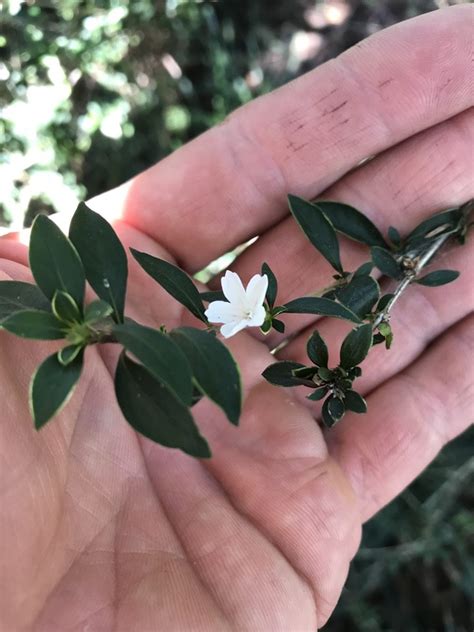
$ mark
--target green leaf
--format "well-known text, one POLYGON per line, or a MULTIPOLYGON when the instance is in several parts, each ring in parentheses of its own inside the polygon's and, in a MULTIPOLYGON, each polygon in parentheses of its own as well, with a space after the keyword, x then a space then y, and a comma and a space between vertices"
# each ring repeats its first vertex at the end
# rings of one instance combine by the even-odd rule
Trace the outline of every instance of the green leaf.
POLYGON ((47 298, 52 300, 57 290, 61 290, 71 295, 78 306, 82 309, 85 289, 85 276, 84 269, 78 254, 72 243, 50 219, 42 214, 35 218, 31 231, 29 250, 29 260, 32 273, 37 284, 47 298))
POLYGON ((47 311, 50 309, 50 304, 41 291, 37 286, 28 283, 15 281, 0 281, 0 323, 9 316, 17 312, 32 309, 47 311))
POLYGON ((186 405, 191 406, 193 389, 191 368, 185 355, 177 344, 167 335, 157 330, 133 323, 128 323, 114 326, 113 333, 121 344, 143 364, 153 376, 166 386, 174 395, 186 405))
POLYGON ((324 398, 324 397, 327 393, 329 391, 328 387, 321 387, 317 389, 313 392, 313 393, 306 397, 310 400, 313 401, 318 401, 324 398))
POLYGON ((277 386, 290 387, 305 385, 314 386, 314 382, 311 380, 304 379, 294 375, 295 370, 307 368, 304 365, 296 362, 286 361, 281 361, 270 365, 263 371, 262 376, 270 383, 277 386))
POLYGON ((62 366, 67 366, 73 362, 81 352, 85 348, 81 345, 70 345, 63 348, 58 352, 57 356, 59 361, 62 366))
POLYGON ((231 423, 238 425, 242 404, 242 395, 240 374, 236 362, 227 347, 211 333, 189 327, 182 327, 169 332, 172 338, 182 350, 187 358, 192 370, 195 383, 198 388, 224 411, 231 423))
POLYGON ((328 298, 314 297, 305 297, 293 300, 285 304, 286 313, 295 313, 318 314, 326 316, 330 316, 348 320, 355 323, 362 323, 361 319, 356 314, 346 307, 328 298))
POLYGON ((393 333, 390 324, 386 322, 381 322, 379 326, 379 331, 384 338, 385 340, 385 345, 387 349, 390 349, 391 345, 393 341, 393 333))
POLYGON ((385 275, 391 278, 398 279, 401 277, 402 273, 400 266, 394 257, 389 251, 379 247, 373 247, 371 250, 372 259, 377 268, 385 275))
POLYGON ((401 242, 401 237, 399 232, 395 227, 391 226, 390 226, 388 230, 388 236, 390 240, 396 247, 400 246, 401 242))
POLYGON ((313 363, 318 366, 323 367, 327 367, 328 361, 328 350, 327 346, 325 342, 321 336, 318 331, 314 331, 308 341, 307 346, 307 352, 308 356, 313 363))
POLYGON ((353 274, 353 278, 360 276, 365 276, 370 274, 373 268, 373 263, 372 261, 368 261, 363 264, 357 268, 353 274))
POLYGON ((118 362, 115 377, 115 389, 117 400, 125 418, 135 430, 156 443, 169 447, 179 449, 192 456, 200 458, 208 458, 212 455, 205 439, 201 436, 190 412, 166 387, 150 374, 148 370, 128 358, 122 353, 118 362))
POLYGON ((153 278, 172 296, 198 318, 207 324, 207 320, 204 314, 204 306, 198 290, 187 274, 181 269, 166 261, 138 251, 131 249, 132 254, 143 269, 153 278))
POLYGON ((381 333, 375 333, 373 337, 373 340, 372 345, 375 346, 382 343, 386 343, 385 338, 381 333))
POLYGON ((82 319, 80 311, 72 296, 62 291, 57 291, 54 295, 51 305, 53 313, 58 319, 67 323, 81 322, 82 319))
POLYGON ((345 406, 343 400, 335 396, 330 396, 327 401, 327 409, 332 419, 337 422, 344 416, 345 410, 345 406))
POLYGON ((285 323, 282 321, 278 319, 274 318, 272 321, 272 325, 275 330, 279 333, 283 334, 285 331, 285 323))
POLYGON ((317 200, 314 204, 319 207, 330 221, 336 230, 353 239, 369 246, 379 246, 387 249, 387 245, 382 235, 378 229, 366 216, 356 209, 349 205, 338 202, 330 201, 317 200))
POLYGON ((321 416, 322 416, 322 420, 325 426, 329 428, 333 427, 337 421, 331 414, 329 407, 330 400, 335 399, 332 395, 325 400, 325 401, 322 407, 321 416))
POLYGON ((317 373, 319 377, 323 380, 327 382, 331 382, 335 379, 335 375, 334 371, 322 366, 323 367, 319 367, 317 373))
POLYGON ((40 428, 61 410, 68 402, 81 375, 83 364, 83 353, 79 353, 67 366, 62 365, 58 359, 58 354, 56 353, 47 358, 38 368, 32 378, 30 385, 30 406, 36 429, 40 428))
POLYGON ((378 300, 380 293, 380 289, 376 280, 370 276, 365 276, 361 275, 353 277, 349 284, 342 288, 338 289, 336 294, 339 301, 349 308, 356 314, 361 317, 371 312, 372 308, 378 300))
POLYGON ((367 405, 365 400, 360 394, 353 390, 347 390, 344 394, 344 403, 347 410, 350 410, 356 413, 363 413, 367 412, 367 405))
POLYGON ((336 270, 341 273, 344 271, 340 260, 339 244, 336 232, 331 222, 322 211, 320 207, 313 204, 299 197, 290 194, 288 198, 290 210, 298 223, 310 241, 323 256, 332 266, 336 270))
POLYGON ((272 309, 275 303, 277 295, 278 287, 277 279, 271 269, 267 263, 263 263, 261 271, 261 275, 267 275, 268 279, 268 286, 266 294, 266 299, 269 307, 272 309))
POLYGON ((114 311, 112 307, 107 303, 100 299, 92 302, 85 308, 84 321, 91 324, 103 320, 111 315, 114 311))
POLYGON ((450 270, 440 270, 434 271, 420 278, 416 278, 416 283, 426 286, 433 287, 440 286, 451 282, 455 280, 459 277, 460 273, 458 271, 450 270))
POLYGON ((200 292, 199 294, 201 298, 202 301, 209 302, 217 301, 218 300, 227 301, 227 300, 224 294, 221 290, 217 290, 219 291, 212 291, 200 292))
POLYGON ((383 311, 394 296, 394 294, 393 293, 389 293, 384 295, 380 298, 380 299, 377 304, 376 308, 376 312, 383 311))
POLYGON ((368 353, 372 343, 372 328, 371 324, 365 324, 355 329, 354 329, 347 335, 342 344, 340 352, 340 363, 342 367, 348 369, 356 366, 364 360, 368 353))
POLYGON ((13 314, 6 319, 2 321, 0 327, 2 327, 11 333, 24 338, 43 340, 51 340, 62 339, 66 337, 65 325, 55 317, 52 313, 35 310, 24 310, 13 314))
POLYGON ((430 236, 437 236, 453 229, 460 221, 462 217, 462 213, 459 208, 453 208, 434 215, 423 221, 406 237, 405 242, 408 245, 420 238, 424 238, 430 236))
POLYGON ((272 328, 272 320, 267 318, 264 322, 260 328, 260 331, 265 335, 267 335, 269 333, 272 328))
POLYGON ((127 257, 125 250, 111 225, 102 217, 87 207, 85 203, 80 203, 73 217, 70 228, 69 235, 81 258, 84 266, 87 279, 97 296, 113 306, 115 320, 123 323, 128 269, 127 257))

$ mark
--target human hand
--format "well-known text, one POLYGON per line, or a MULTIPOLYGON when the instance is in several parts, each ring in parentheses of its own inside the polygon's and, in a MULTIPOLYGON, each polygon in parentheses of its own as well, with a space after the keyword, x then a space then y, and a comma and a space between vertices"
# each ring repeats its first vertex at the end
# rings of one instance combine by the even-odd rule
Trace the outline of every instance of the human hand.
MULTIPOLYGON (((468 247, 446 254, 447 265, 465 273, 442 292, 418 286, 406 294, 392 316, 397 341, 390 353, 376 346, 364 365, 359 389, 367 394, 369 414, 356 417, 349 414, 336 428, 324 434, 314 420, 314 410, 299 393, 271 387, 260 374, 273 359, 265 342, 244 332, 228 342, 243 371, 245 402, 240 428, 231 427, 211 404, 202 401, 195 409, 197 420, 214 453, 212 460, 200 462, 142 439, 126 424, 115 401, 112 375, 114 348, 88 349, 84 377, 68 407, 38 434, 33 430, 26 398, 29 376, 53 346, 22 341, 0 332, 0 388, 3 411, 0 427, 0 578, 0 630, 53 632, 71 629, 95 631, 202 630, 314 630, 324 624, 335 605, 360 538, 361 524, 402 490, 422 470, 444 444, 470 424, 474 396, 468 349, 472 344, 472 291, 468 247)), ((96 210, 122 213, 115 226, 125 244, 158 256, 173 258, 191 272, 257 233, 262 236, 231 266, 246 280, 267 260, 279 279, 281 302, 323 286, 330 270, 287 216, 286 193, 337 199, 359 206, 383 229, 391 223, 408 230, 426 215, 474 196, 471 160, 473 116, 469 77, 472 7, 462 6, 409 21, 365 41, 310 74, 234 113, 229 119, 124 186, 93 201, 96 210), (375 160, 356 168, 363 159, 376 154, 375 160)), ((176 326, 182 322, 183 312, 132 260, 127 313, 144 324, 176 326)), ((0 240, 0 278, 29 279, 25 248, 11 240, 0 240)), ((280 356, 300 361, 310 322, 286 318, 293 339, 280 356)), ((319 318, 317 326, 327 341, 339 339, 343 324, 319 318)), ((363 251, 347 241, 345 260, 356 263, 363 251)))

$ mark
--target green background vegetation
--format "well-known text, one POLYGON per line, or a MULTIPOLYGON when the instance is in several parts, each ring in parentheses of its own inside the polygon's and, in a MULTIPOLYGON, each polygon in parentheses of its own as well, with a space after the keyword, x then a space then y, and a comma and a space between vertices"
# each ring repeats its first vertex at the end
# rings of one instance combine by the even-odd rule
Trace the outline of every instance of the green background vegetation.
MULTIPOLYGON (((441 0, 361 0, 229 0, 196 2, 177 0, 27 1, 0 2, 0 226, 29 225, 36 214, 73 209, 77 201, 121 183, 224 118, 233 109, 329 59, 376 30, 448 3, 441 0)), ((454 441, 409 489, 366 525, 361 549, 354 562, 340 604, 327 627, 328 631, 395 632, 472 632, 474 625, 473 598, 474 585, 473 535, 474 430, 454 441)))

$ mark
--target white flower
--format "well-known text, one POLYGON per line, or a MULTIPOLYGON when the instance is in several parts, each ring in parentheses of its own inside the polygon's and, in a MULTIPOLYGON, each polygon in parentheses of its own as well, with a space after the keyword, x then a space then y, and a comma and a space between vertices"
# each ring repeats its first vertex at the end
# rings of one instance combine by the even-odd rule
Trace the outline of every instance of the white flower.
POLYGON ((225 339, 230 337, 247 327, 258 327, 262 325, 265 319, 266 311, 263 305, 268 285, 268 275, 253 275, 245 289, 238 274, 227 270, 221 281, 222 290, 228 302, 219 300, 211 302, 205 312, 207 319, 213 323, 224 323, 220 330, 225 339))

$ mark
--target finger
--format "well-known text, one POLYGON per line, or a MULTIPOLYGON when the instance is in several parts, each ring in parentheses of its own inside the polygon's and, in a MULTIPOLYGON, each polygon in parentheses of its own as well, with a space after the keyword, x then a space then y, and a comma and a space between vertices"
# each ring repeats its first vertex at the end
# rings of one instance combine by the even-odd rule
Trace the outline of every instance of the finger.
MULTIPOLYGON (((358 207, 385 233, 391 223, 403 232, 407 231, 428 215, 447 207, 462 203, 474 195, 474 181, 472 177, 472 145, 474 141, 474 109, 471 109, 400 144, 344 177, 341 181, 324 193, 325 199, 336 199, 358 207)), ((308 241, 292 217, 288 217, 267 232, 235 261, 231 268, 245 280, 266 261, 276 274, 279 286, 278 303, 283 303, 298 296, 308 295, 330 284, 332 269, 308 241)), ((341 236, 341 252, 345 269, 352 270, 371 257, 367 248, 341 236)), ((271 346, 316 320, 312 316, 288 315, 284 319, 287 326, 284 337, 273 332, 266 341, 271 346)))
POLYGON ((289 191, 307 197, 315 196, 364 159, 464 110, 473 103, 468 71, 472 7, 459 5, 442 13, 433 12, 383 31, 294 82, 236 111, 225 123, 206 133, 134 179, 93 202, 97 209, 116 209, 127 222, 156 239, 189 270, 196 270, 232 247, 263 231, 287 213, 286 195, 289 191))
POLYGON ((362 518, 366 521, 405 488, 429 463, 444 445, 472 424, 474 420, 474 379, 472 367, 472 360, 474 349, 474 317, 470 316, 447 332, 415 363, 378 388, 368 399, 369 413, 363 416, 348 415, 327 435, 331 453, 340 464, 360 499, 362 518))
MULTIPOLYGON (((413 284, 408 288, 393 309, 391 316, 391 325, 395 336, 391 350, 386 350, 383 344, 373 347, 362 366, 363 374, 354 385, 355 389, 365 395, 409 365, 443 332, 472 312, 474 308, 474 296, 471 273, 474 268, 474 244, 470 243, 462 247, 455 246, 453 251, 441 256, 436 267, 460 270, 462 275, 455 281, 441 288, 434 288, 413 284)), ((348 330, 347 323, 334 319, 322 319, 315 325, 308 328, 278 354, 278 359, 285 359, 310 364, 306 351, 307 339, 316 328, 327 343, 330 350, 330 366, 337 366, 339 362, 339 351, 341 343, 348 330)), ((321 407, 305 398, 311 392, 307 389, 297 389, 298 397, 310 407, 316 416, 321 407)), ((384 291, 390 291, 393 287, 393 281, 391 285, 387 284, 384 291)))

